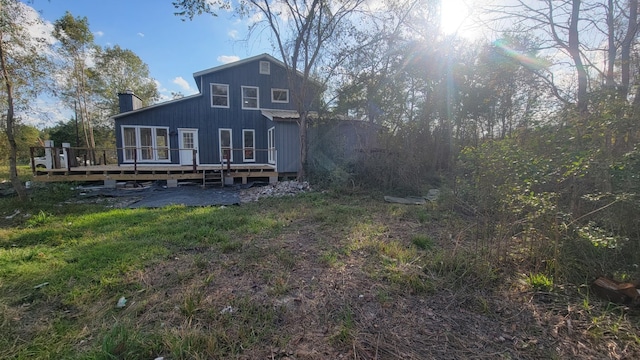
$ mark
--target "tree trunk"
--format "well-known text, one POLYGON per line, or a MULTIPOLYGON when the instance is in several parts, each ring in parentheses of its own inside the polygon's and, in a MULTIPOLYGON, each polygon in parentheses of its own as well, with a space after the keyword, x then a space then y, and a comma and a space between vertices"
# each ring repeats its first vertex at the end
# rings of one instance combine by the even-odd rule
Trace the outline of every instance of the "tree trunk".
POLYGON ((616 53, 615 34, 614 11, 614 0, 608 0, 607 7, 607 40, 608 38, 607 67, 605 80, 605 84, 607 88, 612 89, 615 87, 614 72, 614 68, 616 53))
POLYGON ((574 62, 576 67, 578 84, 577 97, 577 107, 580 114, 585 115, 588 109, 587 96, 587 86, 588 78, 586 70, 581 57, 578 26, 580 11, 581 0, 573 0, 570 24, 569 29, 569 35, 568 52, 574 62))
POLYGON ((638 0, 629 0, 629 21, 626 33, 621 45, 621 86, 620 93, 622 98, 626 99, 629 91, 630 81, 631 50, 638 30, 637 17, 638 19, 638 0))
MULTIPOLYGON (((3 40, 3 35, 0 31, 0 64, 6 92, 7 111, 6 118, 6 133, 8 141, 10 147, 9 164, 10 181, 18 197, 22 201, 27 201, 27 196, 26 191, 18 176, 17 167, 17 146, 14 135, 15 119, 13 95, 13 87, 7 67, 5 49, 3 40)), ((0 11, 2 10, 0 6, 0 11)))
POLYGON ((306 112, 304 113, 300 113, 299 130, 300 152, 300 159, 299 168, 297 176, 297 180, 301 182, 306 179, 307 155, 307 116, 306 112))

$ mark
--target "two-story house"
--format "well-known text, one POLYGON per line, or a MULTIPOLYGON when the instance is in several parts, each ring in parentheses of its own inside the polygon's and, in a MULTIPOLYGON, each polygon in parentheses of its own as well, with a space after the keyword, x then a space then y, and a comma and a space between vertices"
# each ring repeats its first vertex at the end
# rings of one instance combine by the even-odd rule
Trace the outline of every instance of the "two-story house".
MULTIPOLYGON (((299 128, 297 122, 299 117, 293 98, 302 81, 301 75, 290 81, 284 64, 267 53, 232 63, 197 72, 193 74, 199 93, 194 95, 142 108, 140 99, 130 91, 120 93, 120 114, 114 116, 118 164, 124 166, 135 164, 145 166, 197 165, 201 166, 227 164, 235 168, 272 167, 279 175, 297 173, 300 160, 299 128)), ((314 110, 313 100, 317 98, 322 87, 313 82, 308 98, 304 100, 309 110, 314 110)))

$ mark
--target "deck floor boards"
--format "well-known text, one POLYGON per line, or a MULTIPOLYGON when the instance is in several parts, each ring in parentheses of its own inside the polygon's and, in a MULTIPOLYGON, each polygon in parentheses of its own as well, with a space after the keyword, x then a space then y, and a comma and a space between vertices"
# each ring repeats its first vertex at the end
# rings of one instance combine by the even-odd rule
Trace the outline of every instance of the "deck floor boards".
POLYGON ((146 180, 164 180, 175 179, 179 180, 202 179, 204 172, 217 172, 224 171, 231 177, 244 179, 255 177, 277 177, 278 173, 273 165, 265 164, 232 164, 228 166, 219 164, 217 165, 198 165, 195 169, 191 166, 138 165, 137 167, 132 165, 103 165, 72 167, 68 169, 37 170, 34 174, 33 180, 45 182, 123 180, 129 181, 146 180))

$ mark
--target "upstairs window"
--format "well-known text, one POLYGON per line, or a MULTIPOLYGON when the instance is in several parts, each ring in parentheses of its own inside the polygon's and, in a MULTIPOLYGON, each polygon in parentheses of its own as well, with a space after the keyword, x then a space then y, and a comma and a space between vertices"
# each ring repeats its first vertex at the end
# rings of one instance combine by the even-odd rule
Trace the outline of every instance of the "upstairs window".
POLYGON ((271 99, 273 103, 289 103, 289 90, 285 89, 271 89, 271 99))
POLYGON ((269 75, 270 73, 270 62, 268 61, 260 61, 259 69, 259 73, 262 74, 269 75))
POLYGON ((223 84, 211 84, 211 107, 229 108, 229 85, 223 84))
POLYGON ((242 86, 242 109, 259 109, 259 92, 258 87, 242 86))

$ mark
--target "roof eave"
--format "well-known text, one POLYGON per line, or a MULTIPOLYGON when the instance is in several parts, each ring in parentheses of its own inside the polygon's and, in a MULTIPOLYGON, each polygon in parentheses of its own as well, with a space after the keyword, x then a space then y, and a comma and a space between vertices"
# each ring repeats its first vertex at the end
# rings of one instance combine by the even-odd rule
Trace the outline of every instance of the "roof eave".
POLYGON ((182 101, 202 96, 202 93, 198 93, 192 95, 186 96, 178 99, 174 99, 167 101, 155 104, 145 107, 131 111, 126 112, 113 115, 109 118, 116 120, 115 119, 137 113, 163 106, 173 104, 182 101))

